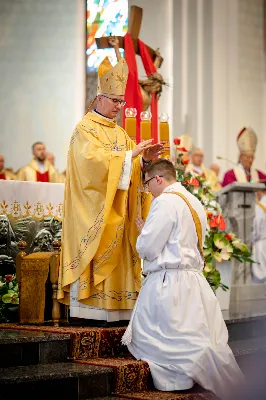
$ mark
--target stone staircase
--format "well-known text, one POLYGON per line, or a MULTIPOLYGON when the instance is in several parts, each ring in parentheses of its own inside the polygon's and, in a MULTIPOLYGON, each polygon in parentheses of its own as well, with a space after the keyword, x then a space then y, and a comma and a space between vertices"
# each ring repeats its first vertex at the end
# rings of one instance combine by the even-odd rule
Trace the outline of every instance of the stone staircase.
MULTIPOLYGON (((143 362, 135 360, 126 352, 126 347, 121 350, 120 339, 125 328, 107 329, 103 330, 90 328, 82 330, 75 336, 69 328, 62 328, 56 332, 45 332, 36 327, 36 331, 16 329, 13 325, 11 329, 3 324, 0 327, 0 400, 16 400, 22 396, 28 399, 47 400, 63 399, 68 400, 111 399, 125 398, 129 399, 158 400, 204 400, 216 398, 210 393, 205 391, 196 385, 192 390, 181 393, 166 393, 156 391, 153 387, 147 364, 143 362), (97 340, 88 340, 95 335, 97 340), (100 333, 105 339, 100 339, 100 333)), ((266 316, 228 320, 227 325, 229 333, 229 344, 240 366, 247 377, 256 383, 257 388, 261 385, 266 394, 266 375, 264 366, 266 358, 266 316)))

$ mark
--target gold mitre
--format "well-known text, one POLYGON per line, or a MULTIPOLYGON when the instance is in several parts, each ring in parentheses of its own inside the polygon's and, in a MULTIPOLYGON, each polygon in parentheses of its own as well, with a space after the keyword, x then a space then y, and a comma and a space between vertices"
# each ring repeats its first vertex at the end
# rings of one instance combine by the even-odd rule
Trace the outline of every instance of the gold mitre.
POLYGON ((179 137, 180 141, 180 145, 178 145, 178 148, 184 148, 188 151, 185 153, 184 151, 183 154, 189 154, 192 150, 194 147, 193 140, 191 136, 187 134, 185 134, 179 137))
POLYGON ((243 128, 238 135, 237 140, 237 144, 241 154, 252 155, 254 155, 256 150, 257 142, 257 136, 253 129, 249 127, 247 128, 243 128))
POLYGON ((123 96, 125 92, 128 76, 128 67, 126 62, 124 58, 121 58, 117 64, 113 67, 108 58, 106 56, 99 66, 98 71, 98 84, 97 95, 102 94, 108 94, 112 95, 123 96))

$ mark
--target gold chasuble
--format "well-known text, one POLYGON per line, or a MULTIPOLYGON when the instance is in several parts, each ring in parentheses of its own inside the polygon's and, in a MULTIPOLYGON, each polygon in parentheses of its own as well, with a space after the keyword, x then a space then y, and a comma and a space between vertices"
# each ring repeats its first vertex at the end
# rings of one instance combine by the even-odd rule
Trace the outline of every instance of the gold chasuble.
POLYGON ((142 191, 142 173, 139 156, 132 160, 131 178, 128 191, 118 189, 119 183, 124 166, 126 151, 132 150, 135 145, 122 128, 118 126, 114 120, 106 118, 96 113, 88 112, 77 126, 72 136, 69 150, 65 189, 64 212, 58 298, 62 303, 69 304, 69 296, 70 284, 79 279, 79 287, 78 300, 85 304, 107 310, 132 310, 140 288, 141 267, 135 245, 138 234, 135 222, 137 214, 146 219, 152 198, 149 194, 142 191))
POLYGON ((36 160, 32 159, 29 164, 19 170, 17 174, 17 180, 24 181, 39 182, 62 183, 64 182, 64 179, 51 163, 46 160, 44 162, 44 171, 40 172, 38 168, 38 164, 36 160))

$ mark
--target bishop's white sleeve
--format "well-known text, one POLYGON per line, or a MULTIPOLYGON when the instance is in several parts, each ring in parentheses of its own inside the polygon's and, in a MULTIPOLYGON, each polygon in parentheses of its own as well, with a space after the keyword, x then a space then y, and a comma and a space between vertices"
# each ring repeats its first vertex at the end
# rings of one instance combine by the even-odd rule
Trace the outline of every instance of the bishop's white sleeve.
POLYGON ((132 166, 132 150, 128 151, 126 151, 126 154, 122 169, 122 174, 121 172, 120 180, 118 185, 118 189, 123 190, 128 190, 131 176, 132 166))
POLYGON ((152 261, 158 257, 162 251, 168 240, 175 223, 176 223, 176 215, 175 211, 169 203, 163 200, 154 200, 152 205, 147 219, 140 235, 137 240, 136 248, 140 258, 152 261))

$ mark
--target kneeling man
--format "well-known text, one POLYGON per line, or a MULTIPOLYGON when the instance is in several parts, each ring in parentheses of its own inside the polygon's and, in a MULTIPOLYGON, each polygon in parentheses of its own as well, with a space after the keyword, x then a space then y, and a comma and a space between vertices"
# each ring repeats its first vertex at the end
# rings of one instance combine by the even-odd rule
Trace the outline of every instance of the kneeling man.
POLYGON ((140 234, 137 240, 137 250, 144 263, 144 281, 128 327, 122 340, 134 357, 148 362, 155 387, 159 390, 166 391, 185 390, 191 388, 195 382, 223 399, 245 380, 228 345, 228 332, 216 297, 202 273, 204 266, 202 247, 204 242, 207 223, 205 211, 199 200, 176 181, 176 172, 171 162, 160 158, 148 167, 145 174, 145 184, 154 197, 146 223, 138 217, 137 224, 140 234))

